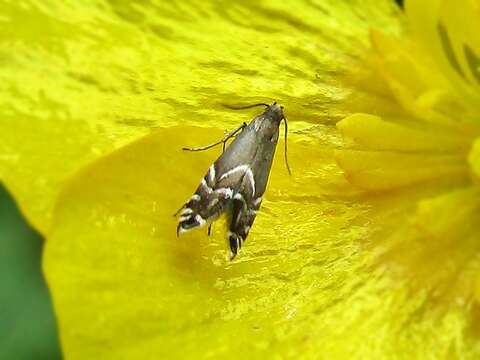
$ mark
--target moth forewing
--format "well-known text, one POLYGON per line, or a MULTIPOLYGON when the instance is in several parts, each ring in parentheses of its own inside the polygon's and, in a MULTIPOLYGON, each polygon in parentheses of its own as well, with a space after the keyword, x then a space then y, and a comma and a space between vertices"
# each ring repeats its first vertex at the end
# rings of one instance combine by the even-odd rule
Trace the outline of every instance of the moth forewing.
POLYGON ((282 107, 275 103, 271 105, 257 104, 253 106, 266 105, 265 111, 253 119, 248 125, 244 123, 242 126, 226 135, 222 141, 199 148, 184 148, 184 150, 204 150, 223 143, 225 148, 226 141, 235 136, 231 143, 210 167, 194 193, 181 209, 177 231, 177 235, 194 228, 203 226, 211 222, 224 212, 228 212, 229 222, 227 236, 230 247, 230 258, 233 259, 247 237, 261 203, 267 184, 278 139, 280 122, 285 119, 282 107))

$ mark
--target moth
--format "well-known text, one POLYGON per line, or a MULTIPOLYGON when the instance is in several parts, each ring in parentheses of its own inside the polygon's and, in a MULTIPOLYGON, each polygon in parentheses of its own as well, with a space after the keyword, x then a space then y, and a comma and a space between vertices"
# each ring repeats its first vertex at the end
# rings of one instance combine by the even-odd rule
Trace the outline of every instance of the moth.
POLYGON ((177 211, 176 215, 180 213, 179 222, 177 228, 177 236, 189 230, 209 224, 208 234, 210 234, 211 223, 223 213, 227 212, 229 227, 227 235, 230 248, 230 260, 234 259, 246 238, 258 212, 266 188, 279 135, 279 127, 282 119, 285 123, 285 162, 290 175, 287 154, 287 138, 288 126, 283 110, 283 106, 278 106, 275 102, 271 105, 261 103, 233 109, 245 109, 260 106, 265 106, 265 111, 252 119, 249 124, 244 123, 236 129, 226 134, 222 140, 206 146, 194 148, 183 148, 183 150, 194 151, 206 150, 223 143, 223 153, 210 167, 192 197, 177 211), (225 148, 227 141, 233 139, 229 146, 225 148))

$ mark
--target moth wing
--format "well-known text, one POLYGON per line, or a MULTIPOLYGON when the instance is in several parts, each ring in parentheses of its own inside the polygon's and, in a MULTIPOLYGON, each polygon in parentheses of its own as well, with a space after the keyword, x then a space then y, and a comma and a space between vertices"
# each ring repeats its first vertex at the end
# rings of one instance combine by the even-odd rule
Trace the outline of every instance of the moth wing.
POLYGON ((222 187, 216 187, 215 170, 214 164, 212 165, 198 187, 194 194, 183 207, 180 213, 179 223, 177 227, 177 235, 197 227, 201 227, 218 217, 225 209, 233 197, 233 190, 222 187))
POLYGON ((260 195, 256 197, 255 181, 252 173, 249 167, 246 167, 238 190, 233 197, 232 201, 233 203, 231 216, 228 234, 228 238, 231 252, 231 260, 235 257, 248 235, 250 229, 254 221, 261 204, 262 199, 260 195))

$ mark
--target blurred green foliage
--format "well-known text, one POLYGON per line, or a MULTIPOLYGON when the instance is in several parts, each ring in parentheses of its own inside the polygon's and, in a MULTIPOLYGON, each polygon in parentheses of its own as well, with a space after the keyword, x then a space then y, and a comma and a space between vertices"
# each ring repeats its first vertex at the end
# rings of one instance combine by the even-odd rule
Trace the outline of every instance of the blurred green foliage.
POLYGON ((43 244, 43 240, 24 220, 11 197, 0 183, 0 359, 16 360, 31 359, 39 360, 46 359, 50 360, 61 359, 61 356, 53 310, 50 297, 41 269, 41 256, 43 244))

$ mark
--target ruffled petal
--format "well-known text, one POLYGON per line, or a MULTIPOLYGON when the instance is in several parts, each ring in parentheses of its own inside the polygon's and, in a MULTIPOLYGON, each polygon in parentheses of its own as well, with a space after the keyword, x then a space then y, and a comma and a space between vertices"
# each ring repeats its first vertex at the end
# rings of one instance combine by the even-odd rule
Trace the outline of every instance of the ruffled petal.
MULTIPOLYGON (((44 264, 59 320, 63 349, 66 356, 76 358, 210 358, 281 357, 285 356, 315 358, 322 352, 336 358, 385 358, 401 351, 409 357, 425 358, 434 349, 438 357, 447 358, 452 351, 469 357, 471 338, 457 335, 467 331, 470 319, 457 307, 438 313, 423 296, 410 296, 407 282, 392 279, 389 274, 373 267, 374 259, 362 243, 372 235, 371 219, 376 216, 367 205, 326 196, 331 190, 320 182, 314 194, 308 185, 303 193, 289 194, 281 182, 285 175, 281 157, 277 157, 266 199, 239 257, 233 262, 228 261, 223 227, 215 223, 211 238, 201 229, 176 238, 174 213, 183 200, 188 198, 215 155, 215 151, 192 154, 178 150, 176 143, 203 142, 222 133, 214 129, 181 126, 163 129, 117 151, 84 169, 68 183, 57 204, 51 236, 46 246, 44 264), (152 156, 160 147, 163 156, 152 156)), ((334 168, 331 157, 317 160, 308 157, 301 146, 302 136, 297 136, 291 141, 292 165, 298 174, 307 174, 313 161, 319 179, 334 168)))
POLYGON ((449 128, 435 127, 412 123, 411 119, 403 118, 397 118, 392 121, 386 121, 378 116, 367 114, 354 114, 340 121, 337 126, 344 136, 354 141, 357 146, 367 150, 394 151, 413 153, 449 153, 453 152, 464 153, 468 148, 469 138, 467 134, 455 133, 449 128))
POLYGON ((112 1, 83 3, 68 1, 60 3, 27 1, 22 3, 8 2, 0 5, 2 33, 0 37, 0 95, 5 105, 0 107, 0 178, 13 194, 29 221, 44 234, 48 233, 54 203, 64 181, 83 166, 149 133, 156 128, 184 124, 194 124, 222 129, 238 126, 243 115, 225 109, 221 104, 249 104, 276 100, 284 104, 294 131, 295 124, 330 123, 345 116, 346 112, 335 105, 345 97, 345 91, 336 79, 366 44, 366 33, 371 25, 394 29, 399 26, 392 14, 394 5, 387 1, 361 6, 357 13, 348 3, 303 1, 227 4, 211 1, 136 3, 112 1))
POLYGON ((440 0, 418 1, 406 1, 406 11, 414 34, 419 39, 435 61, 440 65, 439 69, 450 81, 457 91, 470 100, 472 105, 476 103, 476 110, 478 111, 478 103, 480 96, 480 42, 478 35, 480 31, 480 4, 474 0, 463 1, 460 7, 458 2, 451 0, 440 0))

